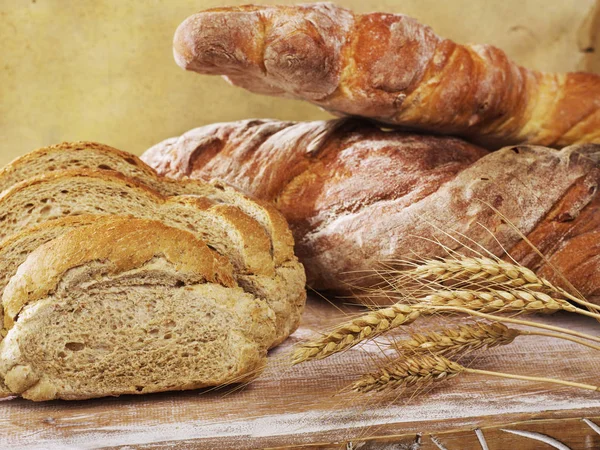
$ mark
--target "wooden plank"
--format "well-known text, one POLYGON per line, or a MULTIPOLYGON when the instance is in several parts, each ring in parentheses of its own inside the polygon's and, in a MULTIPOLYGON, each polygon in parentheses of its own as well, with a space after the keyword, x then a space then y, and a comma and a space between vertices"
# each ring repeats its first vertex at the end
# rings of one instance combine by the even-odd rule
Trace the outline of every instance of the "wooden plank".
MULTIPOLYGON (((572 438, 564 429, 591 430, 580 418, 600 418, 600 394, 539 383, 529 383, 467 375, 429 389, 417 396, 361 396, 337 393, 383 358, 383 339, 325 360, 291 368, 286 363, 290 347, 301 338, 305 338, 358 311, 356 307, 344 306, 340 310, 326 302, 311 297, 301 328, 284 344, 271 353, 269 367, 261 378, 242 390, 223 389, 124 397, 77 402, 58 401, 38 404, 22 400, 5 401, 0 404, 0 448, 87 448, 127 446, 131 448, 250 448, 321 445, 325 448, 342 448, 349 442, 377 442, 395 435, 410 440, 419 432, 423 435, 422 449, 429 448, 431 434, 447 440, 447 449, 470 448, 466 443, 473 442, 472 430, 476 428, 490 429, 490 439, 508 439, 514 449, 528 439, 498 431, 503 427, 525 421, 527 429, 572 438), (554 426, 552 421, 570 426, 554 426)), ((566 379, 597 384, 600 361, 594 351, 566 341, 532 337, 518 339, 513 345, 488 351, 463 362, 477 368, 566 379)), ((587 332, 597 334, 599 323, 587 318, 564 314, 536 319, 587 332)), ((597 438, 588 432, 591 437, 572 443, 573 448, 596 448, 597 438)), ((449 322, 449 318, 438 318, 436 322, 449 322)), ((427 320, 419 326, 431 326, 427 320)))
POLYGON ((362 440, 357 440, 334 444, 318 444, 289 447, 278 447, 282 450, 291 448, 309 450, 358 449, 364 450, 375 449, 416 449, 420 450, 461 449, 503 450, 511 448, 521 450, 539 450, 543 448, 562 448, 570 450, 600 449, 600 436, 597 423, 600 418, 584 419, 583 418, 565 419, 517 422, 496 427, 477 428, 470 430, 452 431, 433 434, 412 434, 397 436, 375 437, 362 440))

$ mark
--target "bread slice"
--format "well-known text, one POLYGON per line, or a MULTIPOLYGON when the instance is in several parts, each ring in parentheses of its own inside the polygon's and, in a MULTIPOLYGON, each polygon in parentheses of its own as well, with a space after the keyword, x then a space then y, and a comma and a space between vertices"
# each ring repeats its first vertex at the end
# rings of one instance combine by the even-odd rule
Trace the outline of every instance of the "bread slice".
MULTIPOLYGON (((278 335, 272 345, 278 344, 297 328, 306 297, 304 289, 305 277, 303 269, 296 257, 276 266, 271 253, 270 241, 262 226, 235 206, 213 202, 203 197, 189 196, 167 197, 116 172, 80 170, 76 171, 58 171, 21 182, 4 192, 0 197, 0 238, 6 238, 30 226, 61 217, 83 215, 130 215, 141 219, 158 220, 167 225, 192 232, 232 262, 237 283, 246 291, 267 301, 276 314, 278 335)), ((8 311, 5 304, 5 327, 10 327, 14 311, 8 311)))
MULTIPOLYGON (((73 229, 83 226, 90 225, 96 223, 110 223, 116 219, 111 216, 104 216, 85 215, 81 216, 71 216, 49 221, 26 229, 18 233, 11 236, 0 243, 0 298, 10 280, 16 272, 18 268, 26 259, 29 254, 42 245, 73 229)), ((3 309, 0 303, 0 323, 3 323, 3 309)), ((0 334, 5 335, 6 329, 1 329, 0 334)))
MULTIPOLYGON (((115 216, 103 216, 83 215, 63 218, 49 221, 29 228, 12 236, 0 243, 0 300, 5 288, 16 272, 18 268, 35 249, 65 233, 76 228, 96 223, 110 223, 115 220, 115 216)), ((14 395, 4 384, 0 376, 0 398, 8 397, 14 395)), ((0 341, 6 336, 7 330, 0 325, 0 341)), ((3 306, 0 301, 0 324, 4 322, 3 306)))
POLYGON ((156 176, 156 172, 135 156, 102 144, 90 142, 76 142, 72 143, 63 143, 38 149, 17 158, 0 170, 0 191, 4 191, 14 185, 29 178, 55 171, 85 169, 111 170, 121 173, 137 180, 151 180, 156 176))
POLYGON ((231 264, 191 233, 163 225, 155 221, 115 218, 112 223, 97 223, 72 230, 41 246, 28 256, 5 290, 4 299, 14 321, 0 345, 0 372, 11 392, 32 400, 75 399, 198 388, 246 380, 255 376, 264 364, 267 350, 276 335, 275 315, 267 303, 244 291, 235 283, 231 264))
POLYGON ((196 195, 205 197, 215 202, 234 205, 259 222, 265 229, 270 238, 274 259, 277 265, 294 258, 294 241, 286 221, 273 205, 267 202, 253 200, 241 193, 219 182, 209 183, 201 181, 185 179, 176 181, 158 176, 154 170, 134 155, 116 149, 106 145, 90 142, 66 142, 57 145, 41 148, 18 158, 0 170, 0 193, 27 179, 57 171, 82 169, 115 171, 151 188, 165 196, 186 195, 196 195))
POLYGON ((82 170, 56 172, 29 179, 4 192, 0 197, 0 239, 4 239, 25 227, 51 219, 72 215, 89 214, 101 215, 118 214, 129 214, 146 218, 162 220, 190 230, 210 238, 211 244, 224 254, 229 253, 237 270, 249 273, 271 273, 273 268, 268 238, 260 225, 237 209, 224 204, 217 204, 203 197, 165 197, 153 190, 115 172, 82 170))

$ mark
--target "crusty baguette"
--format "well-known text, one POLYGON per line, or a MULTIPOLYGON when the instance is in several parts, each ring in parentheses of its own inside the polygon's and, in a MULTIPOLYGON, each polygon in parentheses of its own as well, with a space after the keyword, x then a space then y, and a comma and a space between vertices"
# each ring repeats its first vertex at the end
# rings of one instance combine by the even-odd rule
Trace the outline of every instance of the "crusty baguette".
MULTIPOLYGON (((236 280, 244 290, 267 301, 276 314, 278 334, 273 346, 285 339, 298 325, 306 296, 304 288, 304 270, 295 257, 277 265, 272 256, 272 246, 269 238, 260 224, 234 206, 214 202, 204 197, 192 196, 167 197, 116 172, 80 170, 76 171, 58 171, 24 181, 5 191, 0 197, 0 238, 5 238, 33 225, 61 217, 80 215, 129 215, 144 219, 159 220, 170 226, 192 232, 231 261, 235 269, 236 280)), ((7 328, 11 326, 12 316, 5 314, 4 321, 7 328)))
POLYGON ((241 193, 219 183, 208 183, 195 180, 181 180, 177 182, 157 176, 154 170, 141 161, 138 157, 103 144, 91 142, 65 142, 60 144, 42 148, 19 157, 0 170, 0 192, 1 192, 24 180, 56 171, 80 169, 101 170, 113 170, 153 189, 166 196, 185 195, 200 195, 216 202, 234 205, 263 225, 270 237, 273 248, 275 263, 280 264, 294 257, 293 248, 294 242, 286 222, 279 212, 269 203, 253 200, 241 193))
POLYGON ((162 174, 174 178, 185 176, 202 179, 218 178, 263 199, 273 201, 288 219, 297 243, 297 254, 306 267, 309 284, 314 288, 347 291, 349 284, 366 287, 379 280, 365 276, 382 262, 448 255, 436 240, 453 250, 462 250, 456 238, 480 251, 478 244, 497 255, 503 255, 502 247, 528 266, 559 282, 551 266, 558 268, 585 295, 600 295, 600 193, 600 146, 592 144, 568 147, 560 151, 534 146, 510 147, 491 153, 455 138, 424 136, 384 130, 363 121, 345 120, 297 123, 255 120, 217 124, 191 130, 180 137, 169 139, 148 150, 141 158, 162 174), (549 258, 550 265, 542 261, 510 226, 489 205, 495 207, 549 258))
POLYGON ((264 364, 267 350, 276 335, 275 315, 263 300, 244 292, 235 282, 231 264, 191 233, 166 226, 156 221, 115 218, 112 224, 98 223, 73 230, 43 245, 30 254, 6 288, 2 301, 14 322, 0 346, 0 371, 12 393, 37 401, 56 399, 73 400, 104 396, 190 389, 242 381, 254 377, 264 364))
POLYGON ((329 2, 292 6, 247 6, 211 9, 191 16, 180 25, 174 36, 174 52, 177 63, 183 68, 205 74, 225 75, 229 82, 254 92, 307 100, 337 114, 369 117, 386 123, 430 132, 459 135, 494 148, 519 143, 526 143, 560 147, 577 143, 600 142, 600 76, 586 73, 559 74, 538 72, 521 67, 509 60, 503 51, 488 45, 460 45, 438 36, 428 27, 405 15, 381 13, 357 14, 329 2))

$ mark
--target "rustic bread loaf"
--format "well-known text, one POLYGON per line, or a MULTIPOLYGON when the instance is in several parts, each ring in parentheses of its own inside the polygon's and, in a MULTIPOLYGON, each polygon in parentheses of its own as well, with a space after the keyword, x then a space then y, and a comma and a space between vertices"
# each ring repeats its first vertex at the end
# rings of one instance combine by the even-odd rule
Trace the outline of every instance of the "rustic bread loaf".
POLYGON ((11 392, 32 400, 81 399, 104 396, 190 389, 247 380, 255 376, 264 364, 267 350, 277 336, 275 315, 265 301, 246 292, 236 284, 231 263, 189 232, 166 226, 156 221, 115 218, 112 223, 100 222, 73 230, 37 248, 20 267, 4 292, 3 301, 11 321, 6 338, 0 344, 0 372, 11 392))
POLYGON ((254 120, 211 125, 191 130, 180 137, 169 139, 148 150, 141 158, 162 174, 174 178, 186 176, 201 179, 221 179, 262 199, 273 201, 289 221, 297 243, 297 254, 306 267, 309 284, 314 288, 347 291, 349 285, 370 286, 379 279, 365 276, 383 262, 448 255, 438 242, 453 250, 465 251, 465 244, 480 250, 477 243, 498 256, 505 249, 520 261, 556 282, 561 282, 552 268, 557 267, 584 295, 600 295, 600 146, 591 144, 569 147, 560 151, 534 146, 508 147, 492 153, 455 138, 426 136, 383 130, 364 121, 342 120, 299 123, 254 120), (548 263, 542 260, 510 225, 487 205, 495 206, 522 233, 548 257, 548 263))
MULTIPOLYGON (((276 314, 277 337, 271 344, 276 345, 287 337, 298 325, 306 296, 304 285, 305 278, 303 269, 294 256, 278 265, 273 259, 271 242, 263 227, 256 221, 235 206, 214 202, 205 197, 191 196, 167 197, 116 172, 80 170, 76 171, 58 171, 26 180, 5 191, 0 197, 0 239, 10 236, 27 227, 61 217, 81 215, 128 215, 151 220, 158 220, 167 225, 192 232, 212 248, 229 259, 234 267, 234 275, 239 285, 246 291, 257 297, 265 299, 276 314)), ((7 328, 11 326, 12 316, 5 311, 4 321, 7 328)))
POLYGON ((432 29, 405 15, 381 13, 357 14, 329 2, 291 6, 241 6, 211 9, 191 16, 180 25, 174 36, 175 61, 183 68, 205 74, 224 75, 230 83, 257 93, 307 100, 336 114, 368 117, 385 123, 436 133, 459 135, 494 148, 519 143, 526 143, 560 147, 577 143, 600 142, 600 76, 586 73, 544 73, 526 69, 509 60, 503 51, 488 45, 460 45, 436 35, 432 29))
POLYGON ((219 183, 209 183, 192 180, 181 180, 177 182, 156 176, 155 171, 135 156, 103 144, 91 142, 65 142, 53 146, 41 148, 18 158, 0 170, 0 192, 1 192, 20 182, 35 176, 47 174, 55 171, 81 169, 100 170, 110 170, 115 171, 151 188, 166 196, 185 195, 200 195, 216 202, 234 205, 263 225, 270 237, 276 264, 280 264, 294 257, 294 244, 292 236, 284 218, 271 204, 251 199, 241 193, 219 183))

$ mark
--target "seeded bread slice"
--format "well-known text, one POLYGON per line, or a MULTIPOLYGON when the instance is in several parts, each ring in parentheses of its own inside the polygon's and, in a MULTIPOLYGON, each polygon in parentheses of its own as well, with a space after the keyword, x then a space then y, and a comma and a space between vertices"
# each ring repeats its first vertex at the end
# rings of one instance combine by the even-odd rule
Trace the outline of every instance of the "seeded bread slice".
POLYGON ((196 195, 206 197, 215 202, 234 205, 259 222, 265 229, 270 237, 275 264, 280 264, 294 257, 294 241, 286 221, 272 204, 262 201, 256 201, 241 193, 219 182, 209 183, 201 181, 186 179, 176 181, 158 176, 154 170, 134 155, 116 149, 106 145, 90 142, 66 142, 57 145, 41 148, 18 158, 0 170, 0 192, 5 190, 20 182, 33 177, 57 171, 82 169, 115 171, 151 188, 165 196, 186 195, 196 195))
POLYGON ((268 347, 276 337, 275 315, 266 302, 242 290, 234 280, 234 269, 226 258, 220 255, 191 233, 155 221, 113 218, 112 223, 100 222, 70 231, 39 247, 29 255, 5 289, 3 300, 13 313, 7 336, 0 344, 0 372, 11 392, 32 400, 75 399, 189 389, 247 380, 256 375, 264 364, 268 347))
MULTIPOLYGON (((302 267, 295 258, 276 266, 271 254, 270 241, 262 226, 235 206, 216 203, 204 197, 189 196, 167 197, 116 172, 80 170, 76 171, 57 171, 21 182, 4 192, 0 197, 0 238, 5 238, 27 227, 57 218, 76 215, 129 215, 139 218, 160 221, 169 226, 190 231, 232 262, 237 283, 246 291, 267 301, 274 311, 277 319, 277 338, 271 345, 276 345, 297 328, 306 297, 304 289, 305 275, 302 267)), ((4 303, 5 310, 4 325, 9 328, 16 312, 4 303)))

